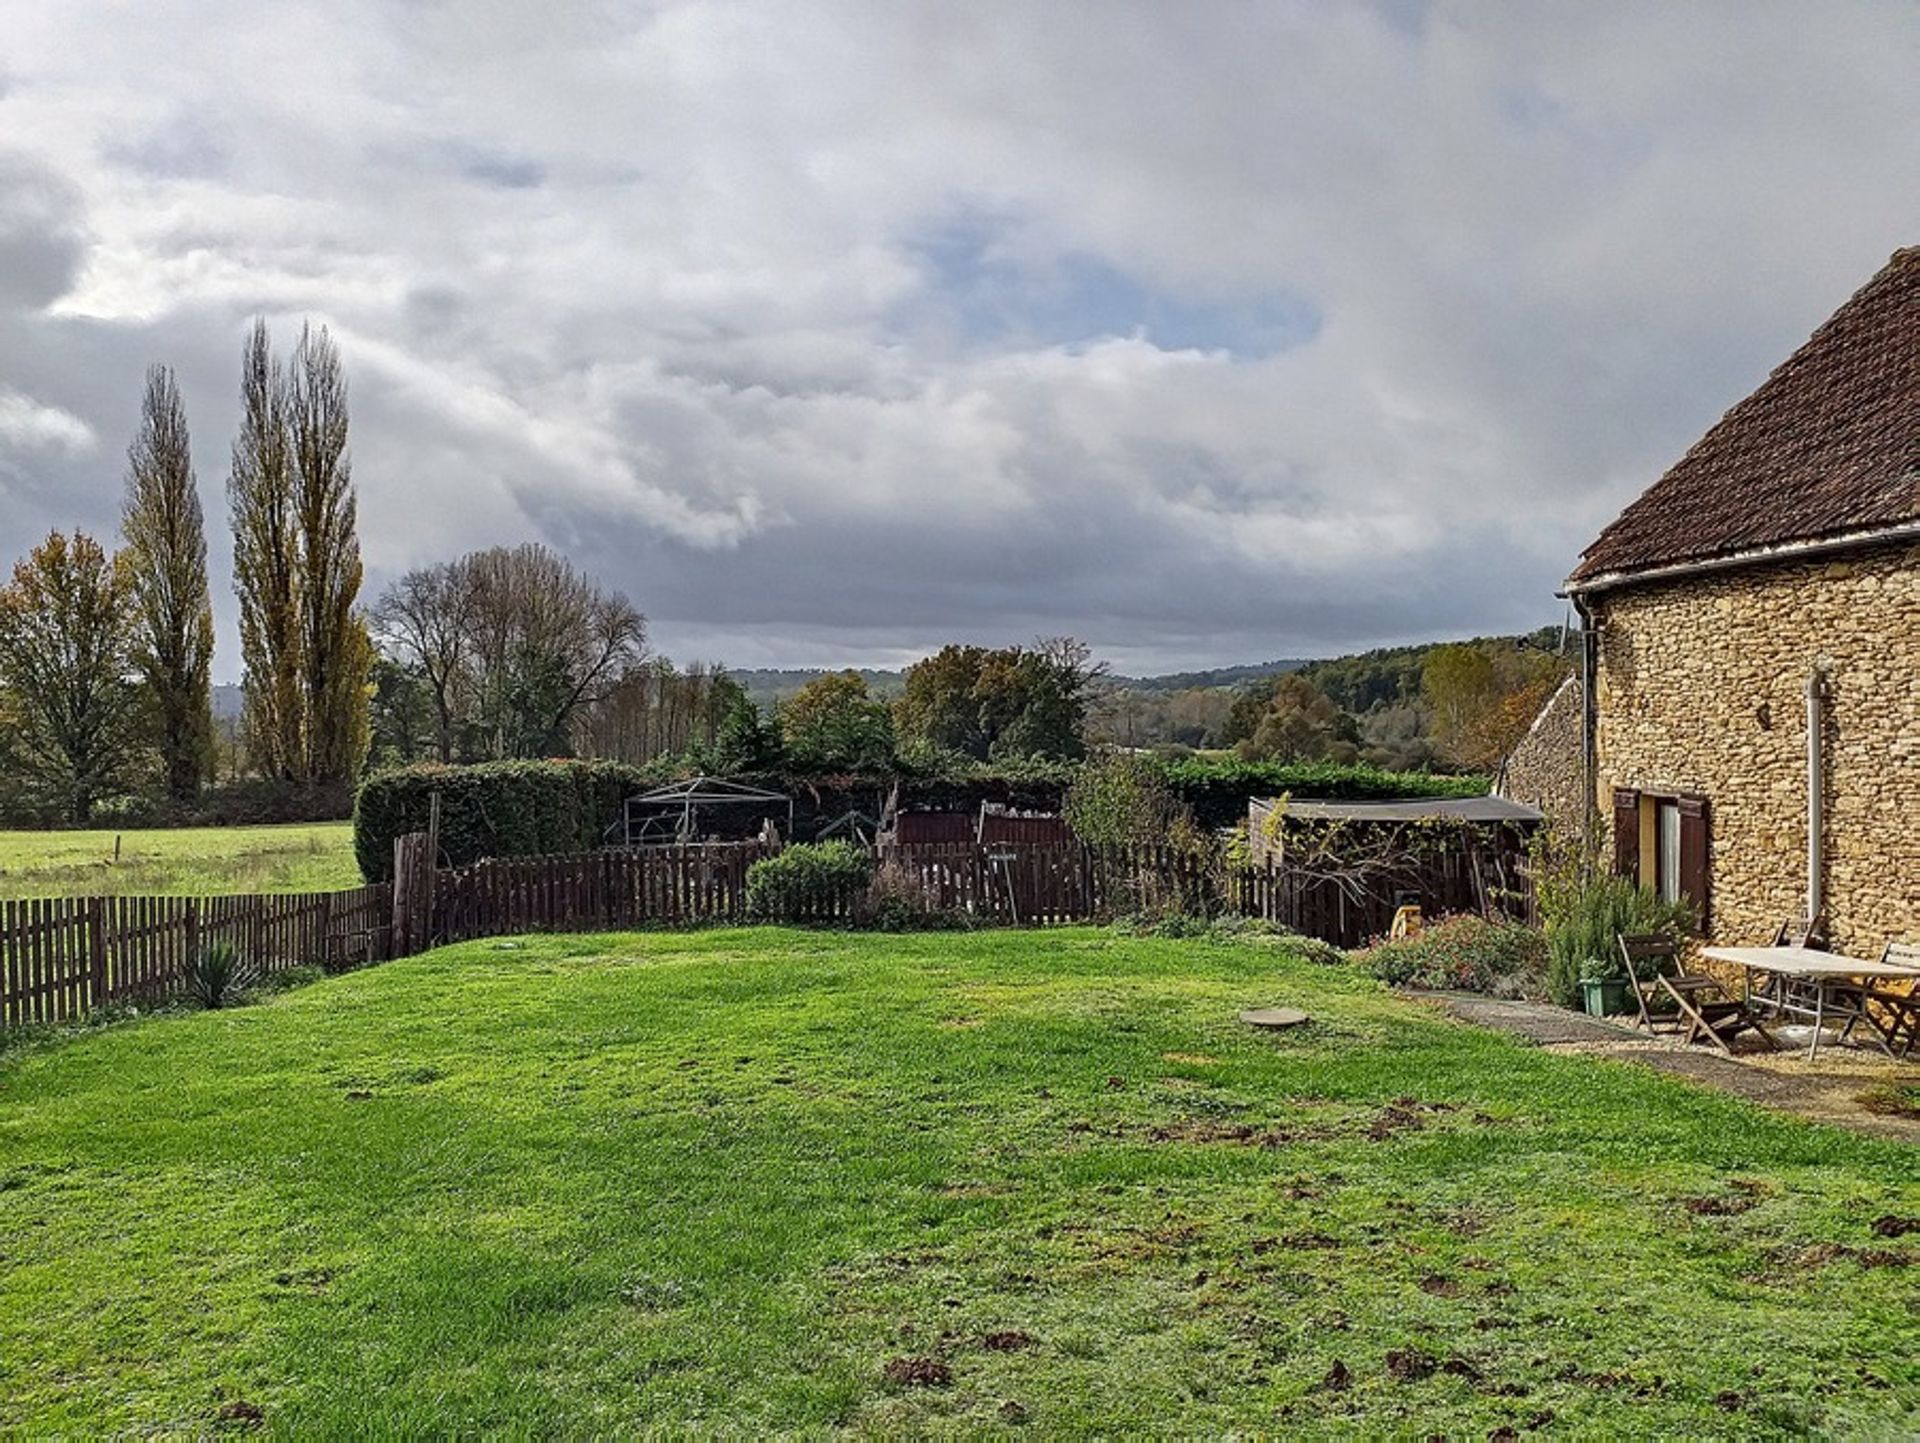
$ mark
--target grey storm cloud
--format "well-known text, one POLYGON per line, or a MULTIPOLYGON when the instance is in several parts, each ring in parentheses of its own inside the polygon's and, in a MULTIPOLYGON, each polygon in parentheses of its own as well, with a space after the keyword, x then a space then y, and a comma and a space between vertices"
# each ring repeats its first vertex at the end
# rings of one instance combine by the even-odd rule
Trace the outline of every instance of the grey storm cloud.
POLYGON ((333 326, 348 363, 370 590, 411 566, 492 543, 547 540, 634 597, 668 652, 745 664, 896 661, 948 640, 1077 633, 1127 668, 1181 667, 1541 624, 1581 544, 1886 259, 1920 236, 1920 10, 1880 4, 1128 4, 666 3, 577 9, 526 4, 205 5, 189 34, 169 7, 76 3, 11 14, 0 100, 0 561, 59 524, 112 533, 144 366, 164 360, 181 373, 213 535, 224 677, 235 672, 221 516, 242 333, 261 313, 288 345, 305 316, 333 326))

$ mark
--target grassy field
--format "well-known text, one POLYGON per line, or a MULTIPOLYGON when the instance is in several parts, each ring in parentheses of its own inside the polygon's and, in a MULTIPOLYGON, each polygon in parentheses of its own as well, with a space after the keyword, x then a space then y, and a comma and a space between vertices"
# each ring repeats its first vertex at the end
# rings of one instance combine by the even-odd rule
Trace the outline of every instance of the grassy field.
POLYGON ((104 894, 155 895, 324 891, 358 886, 361 880, 352 852, 350 823, 110 831, 0 831, 0 899, 104 894), (116 837, 121 845, 115 861, 116 837))
POLYGON ((1401 1431, 1480 1437, 1496 1429, 1751 1436, 1920 1430, 1919 1249, 1896 1220, 1920 1213, 1914 1150, 1805 1125, 1621 1064, 1552 1055, 1452 1022, 1351 974, 1243 945, 1124 939, 1088 930, 901 938, 736 930, 472 944, 309 986, 246 1009, 140 1020, 0 1056, 0 1431, 197 1431, 261 1420, 279 1432, 325 1434, 850 1428, 866 1432, 1401 1431), (1237 1009, 1275 1001, 1306 1006, 1316 1022, 1284 1035, 1241 1028, 1237 1009))

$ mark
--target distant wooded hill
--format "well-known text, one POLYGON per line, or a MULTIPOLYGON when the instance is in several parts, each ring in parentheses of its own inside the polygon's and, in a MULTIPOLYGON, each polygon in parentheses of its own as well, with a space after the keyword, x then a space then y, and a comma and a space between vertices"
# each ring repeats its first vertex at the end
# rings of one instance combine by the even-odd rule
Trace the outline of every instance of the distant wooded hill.
MULTIPOLYGON (((1168 693, 1197 688, 1233 687, 1315 664, 1303 659, 1282 659, 1267 662, 1143 677, 1115 675, 1108 678, 1110 684, 1149 693, 1168 693)), ((768 707, 793 694, 811 681, 828 674, 836 674, 845 669, 801 668, 729 670, 729 674, 759 706, 768 707)), ((904 670, 854 668, 875 696, 889 698, 898 695, 904 685, 904 670)))
MULTIPOLYGON (((1107 689, 1157 696, 1193 691, 1232 691, 1265 679, 1296 671, 1302 673, 1344 710, 1357 714, 1418 703, 1425 660, 1435 648, 1458 642, 1436 641, 1322 658, 1290 658, 1141 677, 1113 675, 1106 678, 1107 689)), ((809 682, 838 668, 737 669, 728 673, 764 709, 793 694, 809 682)), ((1559 649, 1563 632, 1551 625, 1530 633, 1466 639, 1470 646, 1509 646, 1550 651, 1559 649)), ((875 696, 886 698, 898 695, 903 686, 903 670, 856 668, 875 696)))
MULTIPOLYGON (((1517 731, 1524 730, 1545 694, 1573 664, 1560 627, 1544 627, 1529 633, 1389 647, 1322 659, 1291 658, 1143 677, 1108 675, 1089 690, 1085 731, 1087 741, 1136 748, 1234 749, 1245 757, 1291 761, 1363 761, 1391 769, 1480 770, 1497 764, 1517 731)), ((741 670, 732 674, 757 704, 768 710, 826 672, 817 668, 741 670)), ((897 697, 904 685, 902 671, 864 668, 859 673, 877 698, 897 697)))

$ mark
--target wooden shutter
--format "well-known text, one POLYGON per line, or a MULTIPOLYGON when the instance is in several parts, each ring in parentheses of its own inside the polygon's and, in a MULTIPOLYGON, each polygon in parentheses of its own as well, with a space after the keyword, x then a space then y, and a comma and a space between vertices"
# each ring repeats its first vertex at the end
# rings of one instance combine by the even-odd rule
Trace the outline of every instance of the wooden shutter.
POLYGON ((1635 789, 1615 788, 1613 797, 1614 872, 1638 881, 1640 873, 1640 793, 1635 789))
POLYGON ((1681 891, 1693 904, 1700 933, 1706 935, 1709 922, 1710 886, 1708 803, 1703 795, 1682 795, 1675 800, 1680 814, 1679 882, 1681 891))

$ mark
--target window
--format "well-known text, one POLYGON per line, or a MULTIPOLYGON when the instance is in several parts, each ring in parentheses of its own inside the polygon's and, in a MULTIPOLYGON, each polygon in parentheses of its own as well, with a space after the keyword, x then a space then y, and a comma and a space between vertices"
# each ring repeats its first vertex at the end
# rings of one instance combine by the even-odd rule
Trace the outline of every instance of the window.
POLYGON ((1655 827, 1655 864, 1653 868, 1653 884, 1664 902, 1676 902, 1682 898, 1681 867, 1681 811, 1677 799, 1654 799, 1655 827))
POLYGON ((1691 902, 1704 929, 1710 903, 1710 856, 1708 840, 1708 801, 1703 795, 1675 792, 1657 793, 1618 787, 1613 794, 1614 870, 1658 891, 1663 900, 1691 902))

